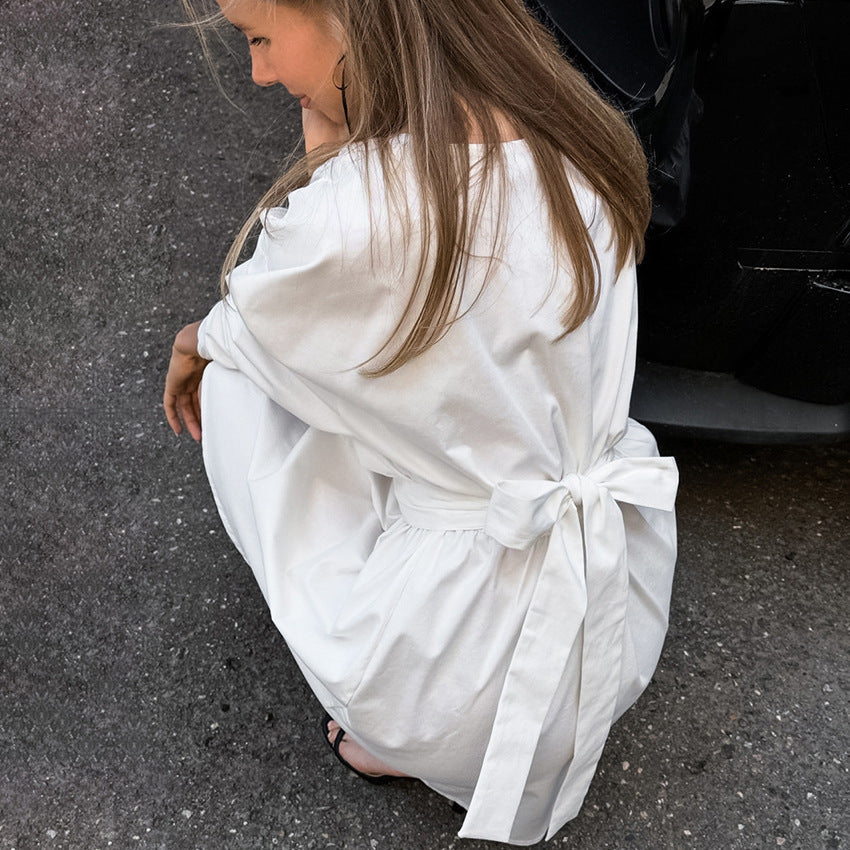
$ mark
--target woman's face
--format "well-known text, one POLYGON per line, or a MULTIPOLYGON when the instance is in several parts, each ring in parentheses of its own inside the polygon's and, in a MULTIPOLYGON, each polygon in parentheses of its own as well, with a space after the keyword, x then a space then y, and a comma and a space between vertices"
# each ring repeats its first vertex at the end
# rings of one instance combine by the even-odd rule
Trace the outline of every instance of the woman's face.
POLYGON ((319 13, 307 13, 289 6, 265 0, 218 0, 224 15, 248 40, 252 64, 252 78, 257 85, 266 86, 280 83, 301 102, 302 107, 319 111, 334 123, 345 124, 340 91, 336 87, 341 77, 341 68, 336 67, 344 52, 340 38, 329 19, 319 13))

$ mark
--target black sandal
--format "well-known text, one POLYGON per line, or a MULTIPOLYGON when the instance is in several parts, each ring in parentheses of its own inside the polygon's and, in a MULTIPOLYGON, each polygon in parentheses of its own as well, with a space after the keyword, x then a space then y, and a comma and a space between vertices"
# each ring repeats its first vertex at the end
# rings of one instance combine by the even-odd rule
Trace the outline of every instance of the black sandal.
POLYGON ((340 727, 332 744, 329 738, 329 725, 333 718, 326 712, 321 720, 321 729, 324 737, 335 756, 343 765, 358 776, 371 784, 378 785, 383 785, 395 779, 402 779, 408 777, 399 777, 387 775, 373 775, 367 774, 359 770, 349 763, 340 753, 340 747, 346 734, 345 730, 340 727))
MULTIPOLYGON (((340 747, 346 733, 341 726, 332 744, 329 738, 329 725, 333 718, 326 712, 321 720, 321 729, 324 738, 338 760, 347 768, 359 777, 374 785, 384 785, 394 780, 411 779, 415 777, 384 775, 373 775, 367 774, 357 769, 346 760, 340 753, 340 747)), ((465 815, 468 810, 455 801, 450 801, 452 810, 456 813, 465 815)))

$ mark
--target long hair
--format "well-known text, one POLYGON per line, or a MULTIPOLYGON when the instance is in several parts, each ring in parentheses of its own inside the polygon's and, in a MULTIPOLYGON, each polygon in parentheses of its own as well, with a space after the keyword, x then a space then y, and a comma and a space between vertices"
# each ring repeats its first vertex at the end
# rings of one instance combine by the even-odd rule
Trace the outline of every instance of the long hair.
MULTIPOLYGON (((222 269, 222 290, 263 210, 284 204, 290 192, 306 184, 317 167, 338 153, 344 144, 376 145, 387 183, 387 195, 397 199, 402 187, 391 156, 391 138, 407 132, 420 194, 419 218, 423 252, 405 314, 364 373, 375 376, 390 373, 435 344, 458 316, 468 252, 483 206, 470 203, 470 158, 465 143, 473 127, 482 139, 482 178, 487 185, 503 164, 497 115, 501 113, 530 147, 547 203, 550 225, 558 260, 571 266, 574 285, 561 310, 564 334, 576 329, 590 314, 598 301, 597 255, 574 196, 564 157, 601 199, 612 226, 618 271, 633 257, 640 260, 650 209, 646 159, 628 121, 593 90, 581 74, 564 58, 550 32, 517 0, 287 0, 282 4, 326 14, 339 23, 344 34, 346 95, 351 135, 344 143, 324 144, 307 153, 284 172, 265 193, 235 239, 222 269)), ((192 20, 198 21, 191 0, 182 0, 192 20)))

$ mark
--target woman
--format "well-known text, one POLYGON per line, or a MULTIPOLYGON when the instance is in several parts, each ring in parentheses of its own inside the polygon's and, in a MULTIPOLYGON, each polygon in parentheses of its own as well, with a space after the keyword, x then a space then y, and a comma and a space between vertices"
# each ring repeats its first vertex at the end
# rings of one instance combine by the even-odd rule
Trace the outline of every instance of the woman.
POLYGON ((205 462, 224 525, 256 575, 274 619, 313 690, 333 720, 324 727, 338 754, 362 774, 414 776, 469 810, 459 835, 528 845, 555 833, 581 806, 611 724, 638 697, 652 674, 663 642, 675 552, 675 464, 658 456, 651 434, 627 417, 634 362, 636 313, 635 268, 649 211, 645 161, 626 121, 597 97, 520 3, 510 0, 332 0, 300 4, 253 0, 224 0, 220 12, 249 39, 255 83, 282 84, 302 102, 306 155, 272 186, 235 242, 225 264, 225 296, 204 320, 178 333, 166 382, 165 407, 172 428, 203 436, 205 462), (263 227, 253 258, 237 267, 237 256, 259 218, 263 227))

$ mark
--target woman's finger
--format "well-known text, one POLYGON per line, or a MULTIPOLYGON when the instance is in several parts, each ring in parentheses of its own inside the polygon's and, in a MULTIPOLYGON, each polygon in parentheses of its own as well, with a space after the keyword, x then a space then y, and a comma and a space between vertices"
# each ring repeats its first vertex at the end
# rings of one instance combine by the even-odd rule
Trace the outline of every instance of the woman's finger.
POLYGON ((195 414, 200 430, 202 429, 201 416, 200 397, 199 388, 192 393, 192 401, 195 414))
POLYGON ((173 432, 178 435, 182 432, 183 428, 178 414, 177 405, 177 400, 173 393, 166 390, 163 399, 163 405, 167 421, 173 432))
POLYGON ((189 433, 196 441, 200 441, 201 433, 200 422, 195 410, 192 393, 180 395, 179 404, 180 413, 184 424, 189 433))

